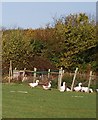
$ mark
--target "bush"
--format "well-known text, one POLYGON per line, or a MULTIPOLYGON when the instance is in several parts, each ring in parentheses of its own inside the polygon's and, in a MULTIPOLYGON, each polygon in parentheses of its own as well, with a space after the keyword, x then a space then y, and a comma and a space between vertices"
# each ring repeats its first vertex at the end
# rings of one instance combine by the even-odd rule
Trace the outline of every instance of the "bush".
POLYGON ((58 86, 58 81, 59 80, 55 79, 53 80, 52 81, 52 88, 57 88, 58 86))

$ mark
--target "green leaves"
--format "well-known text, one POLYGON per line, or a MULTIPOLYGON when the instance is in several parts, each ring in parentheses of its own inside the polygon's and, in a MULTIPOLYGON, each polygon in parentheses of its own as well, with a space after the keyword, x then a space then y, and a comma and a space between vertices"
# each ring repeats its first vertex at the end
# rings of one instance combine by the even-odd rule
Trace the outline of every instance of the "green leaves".
POLYGON ((69 15, 66 17, 62 17, 56 20, 55 21, 53 28, 49 26, 44 29, 38 29, 34 30, 30 29, 24 30, 16 29, 18 30, 6 30, 4 31, 2 39, 3 43, 2 47, 3 49, 3 61, 8 64, 9 61, 12 60, 14 61, 14 66, 20 69, 22 69, 25 67, 29 69, 31 69, 35 66, 36 67, 37 65, 40 69, 41 68, 43 67, 43 61, 48 61, 44 64, 44 68, 51 67, 50 60, 52 64, 52 65, 57 67, 62 66, 68 69, 72 69, 77 66, 80 67, 84 66, 89 63, 93 66, 97 66, 95 60, 96 53, 95 50, 98 43, 96 39, 96 28, 98 27, 95 23, 94 25, 94 20, 89 20, 89 18, 85 13, 81 13, 79 14, 69 15), (41 62, 36 63, 38 62, 36 60, 40 61, 39 58, 41 59, 41 62), (39 67, 38 63, 40 63, 39 67))
MULTIPOLYGON (((66 68, 67 67, 69 67, 73 65, 78 65, 78 64, 80 60, 76 62, 75 58, 76 59, 78 59, 74 56, 78 56, 76 55, 82 53, 88 49, 89 49, 96 46, 97 41, 96 40, 96 30, 95 25, 89 22, 89 19, 87 15, 83 13, 79 13, 81 14, 71 15, 70 15, 65 18, 64 17, 58 21, 57 22, 55 26, 56 26, 56 32, 57 34, 55 35, 59 36, 60 40, 64 42, 63 46, 61 44, 61 47, 63 47, 62 54, 61 58, 60 59, 60 65, 66 68)), ((86 58, 82 59, 84 58, 80 59, 83 61, 86 58)), ((86 52, 85 54, 87 54, 86 52)))

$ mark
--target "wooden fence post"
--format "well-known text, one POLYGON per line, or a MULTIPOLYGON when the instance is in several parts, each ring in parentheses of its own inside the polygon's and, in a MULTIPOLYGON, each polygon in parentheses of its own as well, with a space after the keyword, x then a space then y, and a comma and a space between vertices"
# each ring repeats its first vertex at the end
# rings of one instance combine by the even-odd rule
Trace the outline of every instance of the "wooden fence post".
POLYGON ((26 68, 24 68, 23 77, 25 76, 25 72, 26 68))
POLYGON ((41 76, 43 82, 44 78, 44 75, 43 74, 41 76))
POLYGON ((61 69, 59 69, 58 82, 58 91, 60 89, 62 80, 63 73, 62 66, 61 69))
POLYGON ((50 69, 48 69, 48 80, 50 77, 50 69))
POLYGON ((9 84, 11 79, 11 74, 10 69, 9 67, 9 82, 8 80, 9 84))
POLYGON ((88 86, 88 88, 87 92, 89 93, 90 84, 91 84, 92 75, 92 71, 90 71, 89 81, 88 86))
POLYGON ((24 68, 23 74, 22 83, 24 81, 25 77, 25 72, 26 68, 24 68))
POLYGON ((62 73, 64 74, 65 71, 63 69, 62 73))
POLYGON ((10 63, 9 72, 9 84, 10 82, 11 81, 13 77, 12 66, 12 61, 10 59, 10 63))
POLYGON ((33 82, 35 82, 36 78, 36 74, 37 68, 34 68, 34 78, 33 82))
POLYGON ((72 83, 71 87, 71 91, 73 91, 74 84, 75 82, 76 76, 78 69, 79 68, 76 68, 75 72, 72 83))

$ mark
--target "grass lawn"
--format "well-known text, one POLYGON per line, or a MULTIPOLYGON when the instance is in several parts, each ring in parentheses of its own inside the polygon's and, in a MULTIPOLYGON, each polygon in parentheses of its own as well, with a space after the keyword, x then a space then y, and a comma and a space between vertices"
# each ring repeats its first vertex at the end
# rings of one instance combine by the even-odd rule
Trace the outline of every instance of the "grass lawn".
POLYGON ((27 84, 3 84, 2 87, 3 96, 2 94, 3 103, 2 108, 3 109, 2 113, 2 117, 5 118, 96 118, 96 93, 86 93, 68 92, 60 93, 57 89, 53 89, 48 91, 43 90, 41 87, 34 88, 30 88, 27 84))

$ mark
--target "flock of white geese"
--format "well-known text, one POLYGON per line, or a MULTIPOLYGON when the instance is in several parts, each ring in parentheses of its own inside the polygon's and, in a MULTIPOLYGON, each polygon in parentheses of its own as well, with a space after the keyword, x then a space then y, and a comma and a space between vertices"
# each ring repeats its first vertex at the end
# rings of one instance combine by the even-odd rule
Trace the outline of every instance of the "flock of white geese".
MULTIPOLYGON (((93 93, 94 92, 92 88, 91 89, 90 87, 88 92, 88 87, 82 87, 82 83, 79 83, 78 86, 74 87, 73 90, 73 91, 80 92, 86 92, 93 93)), ((65 83, 64 81, 62 86, 60 86, 59 90, 60 92, 71 91, 71 89, 66 86, 66 81, 65 83)), ((50 82, 49 80, 48 85, 42 85, 43 89, 46 90, 51 90, 51 80, 50 82)), ((39 80, 35 80, 37 81, 34 83, 29 83, 29 86, 33 88, 37 86, 38 86, 39 82, 39 80)), ((97 92, 98 92, 98 89, 94 90, 97 92)))

